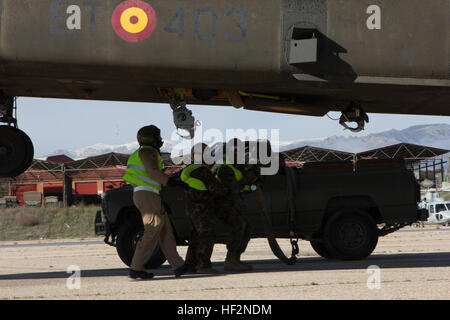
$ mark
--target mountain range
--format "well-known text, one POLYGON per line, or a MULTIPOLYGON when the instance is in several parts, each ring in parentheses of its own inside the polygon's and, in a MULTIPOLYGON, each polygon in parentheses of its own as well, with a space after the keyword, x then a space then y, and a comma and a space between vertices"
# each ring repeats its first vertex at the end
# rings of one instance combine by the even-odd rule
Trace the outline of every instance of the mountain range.
MULTIPOLYGON (((296 148, 304 146, 313 146, 321 148, 352 152, 360 152, 400 143, 408 143, 446 149, 450 149, 450 124, 431 124, 429 125, 420 125, 412 126, 406 129, 400 130, 393 129, 388 131, 362 136, 334 136, 326 138, 292 141, 288 142, 284 141, 280 141, 280 150, 282 151, 296 148)), ((137 142, 132 142, 127 144, 117 145, 97 144, 74 150, 56 150, 48 156, 64 154, 74 159, 78 159, 112 152, 130 154, 136 150, 138 146, 137 142)), ((170 153, 177 143, 166 140, 164 145, 161 151, 170 153)))
POLYGON ((294 142, 282 147, 281 150, 287 150, 305 146, 312 146, 321 148, 337 150, 355 153, 374 149, 400 143, 407 143, 445 149, 450 149, 450 124, 431 124, 429 125, 417 125, 401 130, 397 130, 393 129, 388 131, 362 136, 334 136, 322 139, 306 140, 302 140, 294 142))

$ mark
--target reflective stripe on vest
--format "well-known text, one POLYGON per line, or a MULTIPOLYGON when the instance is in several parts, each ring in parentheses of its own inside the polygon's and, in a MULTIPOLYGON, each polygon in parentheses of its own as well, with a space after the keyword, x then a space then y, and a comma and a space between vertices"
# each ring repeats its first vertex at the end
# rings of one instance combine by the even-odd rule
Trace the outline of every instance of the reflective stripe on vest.
POLYGON ((141 147, 130 156, 127 163, 127 169, 123 179, 129 183, 135 185, 135 192, 143 190, 158 193, 162 190, 161 184, 150 178, 146 170, 143 163, 139 156, 139 152, 144 149, 150 149, 154 150, 157 154, 158 160, 158 167, 161 172, 162 170, 162 161, 161 157, 159 153, 155 148, 147 146, 141 147))
MULTIPOLYGON (((224 166, 227 166, 232 169, 235 175, 235 178, 237 182, 241 181, 243 178, 244 177, 241 171, 236 168, 233 165, 225 163, 221 165, 220 165, 216 172, 216 177, 218 181, 222 183, 221 178, 220 180, 219 173, 220 169, 224 166)), ((245 185, 240 191, 240 192, 251 191, 251 189, 249 185, 245 185)))
POLYGON ((151 187, 145 186, 139 186, 134 188, 134 192, 143 191, 148 191, 156 193, 159 193, 159 191, 151 187))
POLYGON ((184 168, 181 173, 181 180, 187 184, 188 184, 190 188, 200 191, 206 191, 208 190, 204 183, 199 179, 195 178, 191 176, 191 173, 195 170, 202 167, 206 167, 206 165, 191 164, 184 168))

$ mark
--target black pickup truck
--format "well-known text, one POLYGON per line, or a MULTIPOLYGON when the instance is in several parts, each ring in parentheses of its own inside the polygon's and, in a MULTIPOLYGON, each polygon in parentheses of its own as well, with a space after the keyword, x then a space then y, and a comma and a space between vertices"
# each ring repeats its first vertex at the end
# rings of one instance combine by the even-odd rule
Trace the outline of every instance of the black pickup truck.
MULTIPOLYGON (((318 254, 327 259, 352 260, 362 259, 370 255, 376 247, 379 238, 413 223, 426 220, 428 216, 428 211, 417 209, 420 198, 420 187, 414 176, 413 172, 407 169, 403 161, 362 160, 355 163, 345 162, 307 163, 301 168, 288 168, 283 165, 277 174, 272 176, 262 176, 260 185, 267 213, 271 222, 273 234, 276 238, 299 238, 310 241, 313 248, 318 254), (289 179, 293 185, 289 193, 289 179), (288 178, 287 171, 293 179, 288 178)), ((133 203, 132 196, 133 190, 130 185, 121 188, 107 191, 102 202, 103 217, 99 210, 95 222, 95 235, 104 235, 106 243, 116 246, 118 254, 125 264, 130 265, 136 242, 143 230, 140 214, 133 203)), ((162 198, 168 212, 179 245, 186 245, 191 231, 191 224, 185 213, 185 197, 183 188, 166 187, 162 193, 162 198)), ((261 204, 253 192, 242 195, 237 205, 238 209, 250 221, 252 238, 263 238, 267 236, 261 213, 261 204)), ((155 268, 164 263, 165 259, 159 247, 146 265, 148 269, 155 268)), ((224 243, 229 229, 219 221, 216 227, 216 243, 224 243)))

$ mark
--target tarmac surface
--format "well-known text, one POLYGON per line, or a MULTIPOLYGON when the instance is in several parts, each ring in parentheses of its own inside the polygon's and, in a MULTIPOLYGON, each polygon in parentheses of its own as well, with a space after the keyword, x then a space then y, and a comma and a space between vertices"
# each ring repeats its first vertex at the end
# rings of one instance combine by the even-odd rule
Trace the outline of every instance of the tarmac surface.
MULTIPOLYGON (((101 238, 45 241, 0 242, 0 299, 176 299, 180 300, 201 299, 262 299, 267 300, 290 299, 450 299, 450 228, 430 226, 425 228, 408 228, 381 238, 375 251, 369 258, 361 261, 328 261, 318 256, 307 242, 301 240, 299 261, 293 266, 284 265, 274 257, 265 239, 253 239, 242 259, 253 265, 254 270, 246 273, 235 274, 225 273, 223 269, 223 260, 226 254, 225 245, 216 245, 213 256, 214 267, 222 272, 217 275, 186 275, 175 280, 170 266, 166 264, 154 271, 155 278, 148 281, 131 280, 127 276, 128 270, 119 258, 114 248, 102 243, 101 238), (80 270, 80 278, 76 278, 77 273, 66 272, 71 265, 71 270, 80 270)), ((279 240, 282 248, 289 252, 289 240, 279 240)), ((187 248, 179 247, 180 254, 184 256, 187 248)))

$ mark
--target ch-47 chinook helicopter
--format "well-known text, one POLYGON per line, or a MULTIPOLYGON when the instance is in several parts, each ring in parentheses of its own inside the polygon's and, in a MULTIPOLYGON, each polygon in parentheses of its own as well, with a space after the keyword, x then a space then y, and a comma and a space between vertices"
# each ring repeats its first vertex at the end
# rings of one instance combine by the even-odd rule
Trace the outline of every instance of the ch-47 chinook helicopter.
POLYGON ((175 126, 189 131, 189 137, 193 136, 196 122, 187 104, 215 105, 297 115, 323 116, 330 111, 342 111, 340 123, 355 131, 362 130, 368 119, 367 113, 450 115, 450 4, 448 0, 210 0, 0 0, 0 122, 8 125, 0 126, 0 176, 14 176, 26 170, 33 157, 33 147, 28 135, 17 129, 14 100, 18 96, 169 103, 173 110, 175 126), (347 126, 354 121, 357 127, 347 126))

